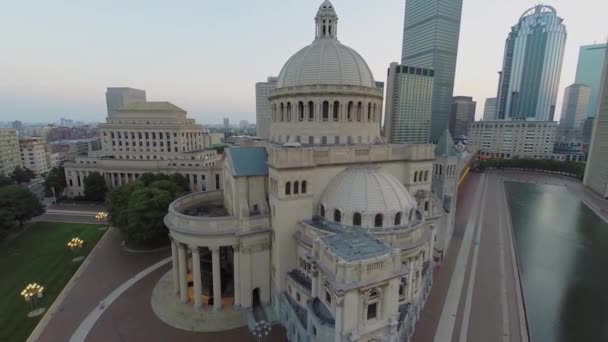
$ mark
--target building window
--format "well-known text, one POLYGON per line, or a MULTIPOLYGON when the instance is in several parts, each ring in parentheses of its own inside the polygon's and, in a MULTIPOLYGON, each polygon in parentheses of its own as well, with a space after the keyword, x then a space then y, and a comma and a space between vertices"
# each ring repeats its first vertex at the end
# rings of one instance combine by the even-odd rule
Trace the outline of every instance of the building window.
POLYGON ((333 121, 338 121, 339 119, 339 113, 340 105, 338 101, 335 101, 333 104, 333 121))
POLYGON ((369 123, 371 120, 371 116, 372 104, 370 103, 368 103, 368 108, 367 119, 369 123))
POLYGON ((324 218, 325 216, 325 207, 322 203, 320 206, 320 216, 324 218))
POLYGON ((360 213, 354 213, 353 218, 353 225, 356 226, 361 226, 361 224, 362 218, 360 213))
POLYGON ((383 215, 381 214, 376 214, 375 217, 374 222, 374 226, 377 227, 382 227, 383 225, 383 215))
POLYGON ((322 111, 322 117, 323 121, 327 121, 328 120, 329 112, 329 103, 328 101, 324 101, 322 105, 323 106, 322 111))
POLYGON ((341 214, 340 210, 336 209, 334 211, 334 221, 338 223, 342 222, 341 221, 341 214))
POLYGON ((427 211, 429 210, 429 201, 427 201, 429 200, 425 201, 424 206, 424 210, 427 211))
POLYGON ((395 215, 394 224, 395 226, 399 226, 401 224, 402 214, 403 213, 399 212, 395 215))
POLYGON ((377 316, 377 303, 370 303, 372 304, 368 304, 367 311, 367 318, 368 320, 375 319, 377 316))
POLYGON ((291 182, 286 182, 285 187, 285 195, 291 195, 291 182))
POLYGON ((325 294, 325 298, 328 305, 331 305, 331 295, 328 290, 327 292, 326 290, 325 294))
POLYGON ((363 109, 362 106, 362 102, 358 102, 357 107, 357 121, 362 121, 362 113, 363 109))
POLYGON ((352 117, 353 103, 354 102, 350 101, 347 106, 347 119, 348 121, 352 121, 352 117))
POLYGON ((424 180, 425 182, 428 181, 428 170, 424 171, 424 180))
POLYGON ((314 119, 314 103, 311 101, 309 101, 308 104, 308 121, 313 121, 314 119))
POLYGON ((297 181, 295 181, 293 187, 293 192, 294 194, 298 194, 299 192, 299 182, 297 181))
POLYGON ((414 183, 417 182, 418 176, 418 171, 415 171, 414 174, 414 183))
POLYGON ((307 181, 302 181, 301 184, 301 193, 304 194, 307 192, 307 181))
POLYGON ((298 119, 299 121, 303 121, 304 119, 304 103, 300 101, 298 104, 298 119))

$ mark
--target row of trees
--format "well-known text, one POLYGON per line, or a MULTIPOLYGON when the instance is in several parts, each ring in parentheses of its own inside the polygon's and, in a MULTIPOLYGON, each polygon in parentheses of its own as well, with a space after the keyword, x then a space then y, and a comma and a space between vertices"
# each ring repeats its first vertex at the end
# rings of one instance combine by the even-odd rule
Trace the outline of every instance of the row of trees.
POLYGON ((20 166, 16 166, 9 176, 3 175, 5 174, 0 174, 0 186, 10 185, 15 184, 21 184, 28 183, 31 179, 35 178, 35 173, 31 170, 27 168, 23 168, 20 166))
POLYGON ((478 161, 477 168, 482 171, 488 168, 512 168, 537 171, 545 171, 563 174, 575 177, 581 179, 584 177, 585 166, 585 162, 569 161, 563 161, 543 159, 519 158, 508 159, 496 158, 478 161))
POLYGON ((177 198, 182 196, 189 191, 189 182, 183 175, 179 174, 172 175, 145 173, 137 181, 114 188, 110 193, 107 199, 107 204, 110 222, 122 232, 128 244, 145 245, 152 245, 166 241, 168 237, 168 231, 164 223, 164 217, 167 213, 169 204, 177 198))

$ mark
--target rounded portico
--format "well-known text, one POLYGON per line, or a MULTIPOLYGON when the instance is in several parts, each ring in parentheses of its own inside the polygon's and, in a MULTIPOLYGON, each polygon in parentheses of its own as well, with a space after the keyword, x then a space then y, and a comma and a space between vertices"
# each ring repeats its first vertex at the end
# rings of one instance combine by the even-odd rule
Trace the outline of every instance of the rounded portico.
POLYGON ((320 7, 315 20, 315 40, 292 56, 286 63, 279 74, 277 86, 270 97, 272 113, 271 132, 271 141, 275 143, 298 143, 306 145, 373 144, 381 142, 380 127, 382 112, 382 89, 377 87, 372 72, 363 58, 354 50, 344 45, 337 39, 338 17, 332 4, 327 0, 320 7))
MULTIPOLYGON (((269 216, 263 212, 253 212, 248 216, 240 217, 231 215, 224 205, 223 190, 188 195, 175 200, 169 207, 169 211, 165 218, 165 223, 169 230, 172 242, 173 280, 174 291, 182 303, 194 305, 195 309, 212 308, 216 310, 231 307, 249 307, 255 304, 261 304, 269 301, 269 285, 263 277, 251 273, 250 267, 243 267, 257 261, 260 265, 269 264, 269 216)), ((264 266, 257 271, 264 272, 264 266)))

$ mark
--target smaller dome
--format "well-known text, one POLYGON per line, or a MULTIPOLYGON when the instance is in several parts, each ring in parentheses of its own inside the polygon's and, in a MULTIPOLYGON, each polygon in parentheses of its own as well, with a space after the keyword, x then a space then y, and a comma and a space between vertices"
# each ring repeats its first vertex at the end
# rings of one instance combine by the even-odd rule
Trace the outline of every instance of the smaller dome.
POLYGON ((415 217, 417 205, 415 200, 401 183, 393 176, 380 170, 378 166, 359 166, 346 169, 331 180, 321 197, 319 205, 319 214, 327 220, 349 226, 359 226, 372 229, 397 227, 406 225, 415 217))

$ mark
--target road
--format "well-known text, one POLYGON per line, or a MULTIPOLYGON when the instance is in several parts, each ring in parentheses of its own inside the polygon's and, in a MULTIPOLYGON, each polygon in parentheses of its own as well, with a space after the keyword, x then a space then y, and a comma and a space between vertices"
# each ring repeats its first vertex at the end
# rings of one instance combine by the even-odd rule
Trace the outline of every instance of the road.
POLYGON ((512 232, 501 176, 497 173, 488 173, 480 174, 472 173, 461 185, 459 190, 454 235, 452 241, 441 266, 435 271, 433 288, 417 325, 413 341, 457 342, 514 341, 528 342, 528 338, 515 252, 512 232))

